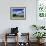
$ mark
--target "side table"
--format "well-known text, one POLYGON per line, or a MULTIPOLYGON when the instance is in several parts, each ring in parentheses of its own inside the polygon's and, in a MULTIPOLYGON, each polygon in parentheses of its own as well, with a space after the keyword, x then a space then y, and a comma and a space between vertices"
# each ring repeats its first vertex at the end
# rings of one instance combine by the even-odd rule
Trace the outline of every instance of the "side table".
POLYGON ((18 46, 18 38, 18 33, 13 34, 9 33, 6 33, 5 36, 5 46, 7 46, 7 42, 8 44, 7 39, 7 38, 11 38, 9 37, 12 36, 16 36, 17 39, 14 40, 17 40, 16 43, 16 45, 14 46, 18 46), (6 36, 10 36, 8 37, 6 36))

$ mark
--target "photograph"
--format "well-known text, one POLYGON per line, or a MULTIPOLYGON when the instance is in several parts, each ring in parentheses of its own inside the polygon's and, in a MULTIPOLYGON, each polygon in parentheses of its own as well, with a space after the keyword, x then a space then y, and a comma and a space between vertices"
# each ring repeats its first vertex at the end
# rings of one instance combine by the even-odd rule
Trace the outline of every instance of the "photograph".
POLYGON ((25 20, 26 18, 26 7, 11 7, 10 10, 10 19, 13 20, 25 20))

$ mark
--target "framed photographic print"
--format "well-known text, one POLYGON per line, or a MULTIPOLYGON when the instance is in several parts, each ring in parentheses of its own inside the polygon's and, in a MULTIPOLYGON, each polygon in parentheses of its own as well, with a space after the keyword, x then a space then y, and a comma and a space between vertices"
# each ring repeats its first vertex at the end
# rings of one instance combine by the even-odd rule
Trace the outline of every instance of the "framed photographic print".
POLYGON ((13 20, 25 20, 26 18, 26 7, 11 7, 10 10, 10 19, 13 20))
POLYGON ((46 0, 37 0, 37 14, 39 17, 40 18, 46 18, 46 0))
POLYGON ((46 24, 46 0, 37 0, 36 3, 36 10, 37 10, 36 14, 37 12, 36 17, 36 24, 39 25, 44 25, 42 26, 46 25, 45 22, 46 24))

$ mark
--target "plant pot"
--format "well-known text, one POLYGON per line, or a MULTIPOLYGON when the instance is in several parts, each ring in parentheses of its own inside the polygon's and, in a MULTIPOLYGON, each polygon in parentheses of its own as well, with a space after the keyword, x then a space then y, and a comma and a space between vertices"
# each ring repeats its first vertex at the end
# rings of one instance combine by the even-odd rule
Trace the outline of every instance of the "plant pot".
POLYGON ((40 39, 37 39, 37 43, 40 43, 40 39))
POLYGON ((39 44, 43 43, 45 39, 37 39, 37 41, 39 44))

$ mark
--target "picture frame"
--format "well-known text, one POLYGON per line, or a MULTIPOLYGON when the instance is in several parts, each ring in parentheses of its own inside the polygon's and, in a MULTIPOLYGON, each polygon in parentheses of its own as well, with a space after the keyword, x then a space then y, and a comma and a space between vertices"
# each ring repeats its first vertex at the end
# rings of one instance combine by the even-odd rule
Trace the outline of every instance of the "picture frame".
POLYGON ((36 24, 39 25, 44 25, 42 26, 46 25, 45 23, 46 21, 46 0, 37 0, 36 3, 36 12, 37 10, 36 15, 36 24))
POLYGON ((10 19, 13 20, 25 20, 26 18, 26 7, 10 7, 10 19))
POLYGON ((40 18, 46 18, 46 3, 45 5, 46 1, 46 0, 45 1, 43 0, 37 0, 37 3, 36 1, 37 4, 36 5, 37 9, 36 7, 37 11, 37 16, 40 18))

